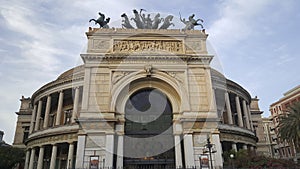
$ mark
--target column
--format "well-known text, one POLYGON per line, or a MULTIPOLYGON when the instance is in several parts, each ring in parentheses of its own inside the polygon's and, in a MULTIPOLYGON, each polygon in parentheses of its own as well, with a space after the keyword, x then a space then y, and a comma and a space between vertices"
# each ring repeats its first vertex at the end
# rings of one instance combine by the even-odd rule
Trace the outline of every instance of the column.
POLYGON ((58 104, 57 113, 56 122, 55 120, 55 125, 60 125, 62 111, 63 103, 63 99, 64 95, 63 91, 60 91, 59 96, 58 104))
POLYGON ((247 144, 243 144, 243 148, 244 150, 248 150, 247 144))
POLYGON ((33 132, 35 123, 36 113, 37 106, 38 105, 34 104, 34 109, 33 107, 32 113, 30 127, 29 134, 31 134, 33 132))
POLYGON ((40 123, 40 119, 42 107, 42 100, 39 100, 38 105, 36 119, 35 127, 34 129, 36 132, 39 128, 40 123))
POLYGON ((24 169, 28 169, 29 165, 30 156, 30 152, 28 149, 26 152, 25 162, 24 166, 25 164, 24 169))
POLYGON ((88 108, 89 100, 90 86, 91 72, 91 68, 87 67, 85 67, 84 83, 83 87, 83 91, 84 91, 82 95, 82 108, 83 110, 87 110, 88 108))
POLYGON ((239 98, 238 96, 235 97, 236 105, 237 112, 238 118, 238 125, 241 127, 243 127, 242 113, 241 110, 239 98))
POLYGON ((37 169, 42 169, 43 167, 43 162, 44 152, 44 148, 45 147, 41 146, 39 152, 38 160, 37 169))
POLYGON ((77 115, 78 111, 79 96, 79 91, 80 93, 79 88, 80 87, 76 87, 75 90, 75 94, 73 106, 73 109, 71 121, 73 124, 75 121, 75 119, 77 115))
POLYGON ((124 137, 123 135, 119 135, 118 137, 118 141, 117 154, 117 164, 116 168, 123 168, 123 154, 124 146, 123 148, 124 144, 124 137))
POLYGON ((74 144, 73 143, 69 143, 68 157, 67 164, 67 169, 72 169, 73 167, 73 160, 74 148, 74 144))
POLYGON ((49 169, 55 169, 56 162, 57 150, 57 145, 52 145, 52 152, 51 156, 50 165, 49 169))
POLYGON ((253 122, 252 121, 252 117, 249 104, 247 106, 249 118, 251 130, 254 131, 253 122))
POLYGON ((77 150, 76 157, 76 161, 75 168, 85 168, 83 167, 84 157, 84 152, 85 148, 86 136, 84 135, 78 135, 77 150))
POLYGON ((225 101, 227 112, 228 123, 231 124, 233 124, 232 113, 231 109, 229 96, 228 92, 225 92, 225 101))
POLYGON ((180 135, 176 135, 174 136, 175 144, 175 154, 176 168, 181 168, 183 167, 182 160, 181 144, 180 135))
POLYGON ((192 134, 186 134, 184 137, 184 148, 185 162, 186 168, 191 168, 195 166, 194 154, 193 145, 193 141, 192 134))
POLYGON ((210 109, 213 111, 215 110, 217 113, 218 119, 220 117, 218 112, 218 108, 215 94, 216 90, 214 87, 212 90, 212 99, 211 104, 212 104, 210 109))
POLYGON ((236 153, 237 151, 237 146, 235 142, 232 142, 232 148, 236 153))
POLYGON ((211 140, 212 144, 214 144, 216 149, 216 153, 211 156, 214 157, 214 167, 217 168, 222 168, 223 166, 223 161, 222 154, 223 150, 222 152, 222 147, 220 139, 219 134, 212 134, 212 138, 211 140))
POLYGON ((33 169, 34 165, 33 167, 34 163, 35 152, 35 148, 32 148, 31 151, 30 159, 29 164, 29 169, 33 169))
POLYGON ((106 137, 106 148, 105 163, 105 167, 110 168, 114 167, 113 166, 113 155, 114 139, 114 135, 112 134, 107 134, 106 137))
POLYGON ((246 102, 244 99, 242 103, 243 105, 243 111, 246 118, 246 123, 247 129, 251 130, 249 129, 251 129, 250 124, 249 116, 248 111, 246 104, 246 102))
POLYGON ((51 107, 51 95, 48 95, 47 100, 45 114, 43 128, 45 128, 43 129, 48 128, 49 118, 50 111, 51 107))

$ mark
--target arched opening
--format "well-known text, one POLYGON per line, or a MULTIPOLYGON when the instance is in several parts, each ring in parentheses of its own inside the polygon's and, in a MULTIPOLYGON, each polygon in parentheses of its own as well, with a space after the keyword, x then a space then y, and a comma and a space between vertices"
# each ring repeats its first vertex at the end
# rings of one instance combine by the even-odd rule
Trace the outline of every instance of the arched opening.
POLYGON ((174 142, 172 122, 172 106, 166 95, 159 90, 154 88, 143 88, 132 94, 127 101, 125 107, 125 127, 124 150, 124 167, 127 168, 169 168, 175 166, 175 157, 174 142))

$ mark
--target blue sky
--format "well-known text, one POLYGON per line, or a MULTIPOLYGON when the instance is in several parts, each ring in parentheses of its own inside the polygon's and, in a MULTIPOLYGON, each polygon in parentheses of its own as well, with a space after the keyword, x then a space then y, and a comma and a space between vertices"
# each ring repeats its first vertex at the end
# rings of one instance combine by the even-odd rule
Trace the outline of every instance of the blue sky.
POLYGON ((269 115, 269 105, 279 99, 283 93, 300 84, 299 67, 300 59, 298 55, 300 40, 299 32, 300 28, 300 15, 299 11, 300 1, 294 0, 253 0, 249 1, 243 0, 186 0, 182 1, 176 0, 170 1, 146 0, 142 1, 90 0, 86 1, 76 0, 0 0, 0 76, 1 80, 0 87, 0 130, 5 131, 4 140, 9 143, 13 142, 17 117, 15 113, 19 108, 21 96, 29 97, 40 87, 46 83, 56 79, 58 75, 80 63, 79 54, 84 51, 87 43, 85 33, 92 24, 88 22, 89 19, 98 17, 97 13, 100 11, 111 18, 111 25, 118 27, 121 23, 120 15, 124 12, 131 16, 133 9, 146 9, 148 13, 160 13, 171 14, 178 18, 180 12, 183 17, 187 17, 192 13, 196 14, 196 18, 204 18, 204 27, 209 35, 208 42, 211 47, 211 53, 215 55, 214 63, 218 61, 222 70, 226 77, 238 83, 248 90, 253 97, 257 96, 260 100, 260 107, 265 117, 269 115))

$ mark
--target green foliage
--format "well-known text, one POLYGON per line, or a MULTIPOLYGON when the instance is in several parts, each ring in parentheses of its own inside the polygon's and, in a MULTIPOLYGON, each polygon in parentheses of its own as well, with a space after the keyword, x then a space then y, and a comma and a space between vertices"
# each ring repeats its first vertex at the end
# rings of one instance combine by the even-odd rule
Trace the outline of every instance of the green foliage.
POLYGON ((24 164, 25 153, 23 149, 15 148, 14 148, 10 146, 6 146, 4 147, 0 147, 0 169, 10 169, 16 165, 16 164, 21 163, 23 162, 24 164))
POLYGON ((253 152, 245 150, 241 150, 237 152, 236 153, 233 149, 231 151, 223 153, 224 161, 224 168, 231 168, 234 164, 234 168, 245 169, 292 169, 290 168, 296 169, 300 168, 300 166, 295 164, 293 161, 280 159, 276 159, 255 154, 255 152, 253 152), (234 159, 230 159, 230 154, 234 155, 234 159))
POLYGON ((278 131, 279 131, 280 138, 286 141, 291 144, 295 143, 294 144, 297 150, 300 150, 300 102, 297 102, 290 107, 289 106, 288 112, 286 116, 281 116, 280 119, 279 123, 279 127, 278 131))

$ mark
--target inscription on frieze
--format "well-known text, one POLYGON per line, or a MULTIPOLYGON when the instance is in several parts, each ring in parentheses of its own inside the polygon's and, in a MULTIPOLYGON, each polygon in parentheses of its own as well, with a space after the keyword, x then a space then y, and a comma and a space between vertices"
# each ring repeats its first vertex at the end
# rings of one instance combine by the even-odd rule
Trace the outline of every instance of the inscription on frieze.
POLYGON ((162 52, 179 53, 183 53, 183 45, 182 41, 178 40, 114 40, 113 47, 113 52, 118 53, 138 52, 162 52))

